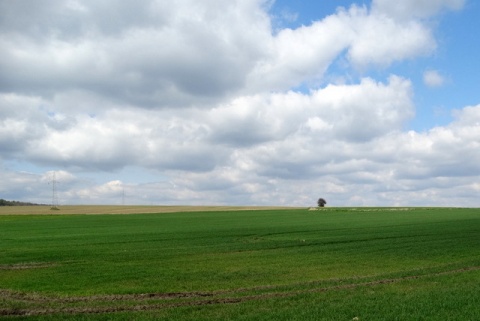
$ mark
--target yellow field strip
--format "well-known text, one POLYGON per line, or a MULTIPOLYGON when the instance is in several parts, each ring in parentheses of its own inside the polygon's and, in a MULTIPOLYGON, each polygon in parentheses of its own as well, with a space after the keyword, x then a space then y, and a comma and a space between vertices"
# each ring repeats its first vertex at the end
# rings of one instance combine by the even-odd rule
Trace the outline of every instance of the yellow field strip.
POLYGON ((83 214, 87 215, 100 214, 132 214, 155 213, 191 212, 198 211, 232 211, 255 210, 284 209, 296 209, 292 207, 258 206, 131 206, 92 205, 67 205, 65 206, 59 206, 57 210, 52 210, 50 206, 0 206, 0 215, 64 215, 83 214))

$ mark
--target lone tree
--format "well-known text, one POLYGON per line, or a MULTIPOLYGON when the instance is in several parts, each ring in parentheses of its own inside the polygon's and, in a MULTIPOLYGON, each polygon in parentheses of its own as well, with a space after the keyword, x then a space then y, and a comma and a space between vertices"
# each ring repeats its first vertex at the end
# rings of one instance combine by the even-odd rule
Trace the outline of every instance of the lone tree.
POLYGON ((325 205, 326 204, 327 204, 326 200, 322 198, 319 198, 317 202, 319 208, 320 207, 324 207, 325 205))

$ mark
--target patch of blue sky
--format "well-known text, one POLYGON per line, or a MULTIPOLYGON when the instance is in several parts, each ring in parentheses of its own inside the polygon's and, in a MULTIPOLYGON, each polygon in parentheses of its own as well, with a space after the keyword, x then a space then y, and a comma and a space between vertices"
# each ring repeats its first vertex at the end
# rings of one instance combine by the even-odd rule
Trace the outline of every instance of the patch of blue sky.
POLYGON ((321 20, 325 17, 334 14, 337 10, 337 8, 342 7, 348 9, 353 3, 360 6, 368 4, 364 1, 341 0, 331 1, 313 1, 291 0, 276 0, 269 13, 274 17, 274 27, 281 28, 297 28, 303 25, 310 25, 312 22, 321 20))
POLYGON ((480 22, 478 15, 480 8, 480 2, 469 1, 461 12, 449 12, 442 19, 435 33, 438 44, 437 51, 427 59, 421 59, 411 65, 419 69, 417 73, 412 73, 408 76, 414 84, 415 100, 417 111, 415 119, 411 123, 411 129, 418 130, 427 130, 432 127, 445 125, 453 120, 452 114, 453 110, 478 104, 480 96, 480 64, 478 60, 480 56, 480 43, 477 32, 480 28, 480 22), (429 70, 435 70, 444 78, 443 84, 436 87, 432 87, 425 84, 423 80, 423 73, 429 70))

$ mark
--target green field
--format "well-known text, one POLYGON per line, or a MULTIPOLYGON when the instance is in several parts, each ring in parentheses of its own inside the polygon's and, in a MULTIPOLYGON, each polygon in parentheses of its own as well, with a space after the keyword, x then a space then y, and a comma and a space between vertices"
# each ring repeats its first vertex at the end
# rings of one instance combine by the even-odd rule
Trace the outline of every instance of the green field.
POLYGON ((480 320, 480 209, 418 208, 326 208, 318 211, 303 209, 276 209, 243 211, 223 209, 212 211, 124 215, 60 215, 62 210, 40 215, 0 215, 0 319, 25 320, 315 320, 480 320))

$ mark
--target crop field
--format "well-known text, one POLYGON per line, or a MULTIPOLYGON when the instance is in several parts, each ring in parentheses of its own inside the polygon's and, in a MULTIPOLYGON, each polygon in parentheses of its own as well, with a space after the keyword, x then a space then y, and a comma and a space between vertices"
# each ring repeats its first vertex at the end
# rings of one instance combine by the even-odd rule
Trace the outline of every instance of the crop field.
POLYGON ((330 320, 480 320, 480 209, 456 208, 325 208, 320 210, 269 208, 156 208, 141 207, 132 209, 81 207, 52 211, 47 207, 40 214, 31 208, 0 209, 0 319, 7 320, 330 320))
POLYGON ((52 206, 8 206, 0 207, 0 215, 35 215, 39 214, 44 215, 60 214, 64 215, 79 214, 91 215, 104 214, 135 214, 158 213, 187 212, 196 212, 200 211, 204 212, 209 211, 230 211, 270 209, 286 209, 285 207, 261 206, 236 206, 238 207, 230 206, 126 206, 96 205, 66 206, 61 206, 56 210, 52 210, 52 206))

